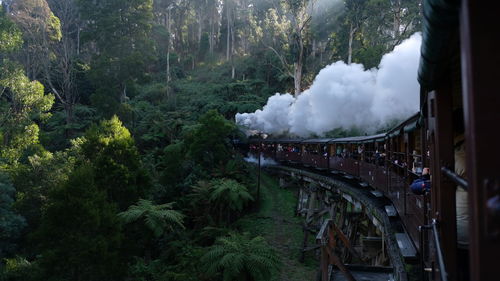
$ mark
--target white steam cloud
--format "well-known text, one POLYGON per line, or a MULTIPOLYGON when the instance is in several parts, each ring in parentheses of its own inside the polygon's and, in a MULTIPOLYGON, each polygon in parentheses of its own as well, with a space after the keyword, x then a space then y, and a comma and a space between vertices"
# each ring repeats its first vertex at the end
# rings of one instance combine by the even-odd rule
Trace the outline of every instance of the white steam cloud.
POLYGON ((289 94, 276 94, 270 97, 262 110, 258 110, 253 113, 236 113, 236 122, 248 128, 271 134, 282 134, 287 133, 303 137, 313 134, 322 135, 326 132, 338 128, 343 128, 347 129, 355 127, 363 129, 367 132, 372 133, 390 120, 406 118, 418 111, 419 101, 419 85, 417 79, 417 73, 420 53, 421 37, 420 33, 416 33, 396 47, 392 52, 383 56, 378 69, 365 70, 362 64, 354 64, 348 65, 341 61, 333 63, 320 71, 310 88, 296 98, 289 94))
MULTIPOLYGON (((261 166, 271 166, 279 164, 273 160, 274 159, 266 158, 262 155, 260 156, 261 160, 261 166)), ((250 156, 244 158, 245 161, 249 163, 258 164, 258 158, 252 155, 248 155, 250 156)))

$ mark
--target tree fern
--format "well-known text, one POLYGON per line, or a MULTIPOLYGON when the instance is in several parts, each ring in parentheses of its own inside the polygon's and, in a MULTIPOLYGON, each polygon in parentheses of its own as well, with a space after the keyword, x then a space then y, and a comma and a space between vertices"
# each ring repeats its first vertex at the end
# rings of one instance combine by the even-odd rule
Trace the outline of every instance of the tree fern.
POLYGON ((247 234, 231 234, 230 236, 218 238, 216 242, 202 258, 201 261, 206 271, 211 276, 221 274, 224 281, 242 280, 251 281, 270 280, 272 274, 278 270, 280 263, 278 257, 274 251, 265 241, 262 237, 249 238, 247 234))
POLYGON ((156 237, 162 236, 165 232, 165 230, 173 231, 175 225, 184 229, 183 222, 184 215, 178 211, 172 210, 173 203, 168 203, 159 205, 155 205, 150 201, 141 199, 136 205, 132 205, 125 211, 118 214, 118 215, 126 224, 140 220, 144 220, 145 225, 153 232, 156 237))
POLYGON ((247 188, 234 180, 230 179, 219 179, 211 182, 213 188, 210 195, 209 201, 217 208, 221 211, 225 209, 225 211, 229 214, 232 212, 238 212, 242 211, 246 204, 250 201, 254 200, 250 193, 248 192, 247 188))

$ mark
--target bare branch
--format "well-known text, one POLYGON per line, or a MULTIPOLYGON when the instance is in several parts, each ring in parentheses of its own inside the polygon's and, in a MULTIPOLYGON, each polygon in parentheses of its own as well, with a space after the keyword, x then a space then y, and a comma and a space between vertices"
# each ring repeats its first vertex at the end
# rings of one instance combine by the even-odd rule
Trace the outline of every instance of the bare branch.
POLYGON ((292 77, 294 76, 292 72, 289 70, 289 66, 288 62, 287 62, 285 57, 280 54, 279 53, 278 51, 271 46, 268 46, 266 47, 273 51, 280 60, 280 61, 282 64, 284 69, 286 69, 286 74, 287 74, 292 77))

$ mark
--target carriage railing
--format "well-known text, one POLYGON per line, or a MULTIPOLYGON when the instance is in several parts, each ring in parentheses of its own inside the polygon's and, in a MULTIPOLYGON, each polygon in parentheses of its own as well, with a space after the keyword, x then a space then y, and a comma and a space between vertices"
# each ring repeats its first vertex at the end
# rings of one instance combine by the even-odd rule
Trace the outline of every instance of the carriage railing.
MULTIPOLYGON (((439 235, 437 228, 438 227, 438 223, 436 219, 432 219, 432 223, 429 225, 424 225, 419 227, 421 239, 420 238, 421 260, 421 264, 422 278, 426 271, 424 263, 423 246, 423 230, 428 230, 432 231, 433 241, 439 268, 440 280, 443 281, 447 281, 447 274, 446 270, 440 242, 439 235)), ((421 279, 425 281, 425 278, 421 279)))
POLYGON ((463 178, 458 175, 449 169, 445 167, 441 167, 441 170, 443 173, 445 175, 452 181, 456 184, 460 186, 465 190, 467 191, 468 189, 468 182, 463 178))

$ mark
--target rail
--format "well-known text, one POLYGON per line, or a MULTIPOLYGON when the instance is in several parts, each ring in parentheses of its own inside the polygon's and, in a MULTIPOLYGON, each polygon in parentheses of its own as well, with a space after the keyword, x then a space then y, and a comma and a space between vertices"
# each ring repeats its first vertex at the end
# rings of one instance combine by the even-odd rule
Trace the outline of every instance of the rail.
MULTIPOLYGON (((436 254, 438 261, 439 268, 440 278, 441 281, 447 281, 447 274, 446 270, 443 256, 439 237, 437 227, 438 223, 436 219, 432 219, 432 223, 429 225, 424 225, 419 227, 420 229, 420 233, 421 237, 420 241, 421 251, 421 259, 422 275, 426 274, 425 273, 424 271, 423 244, 423 229, 427 230, 431 230, 433 234, 435 248, 436 250, 436 254)), ((425 277, 424 279, 421 280, 425 280, 425 277)))
POLYGON ((466 190, 467 192, 468 188, 468 182, 464 179, 449 169, 445 167, 441 167, 441 170, 443 173, 445 175, 456 184, 460 186, 466 190))

